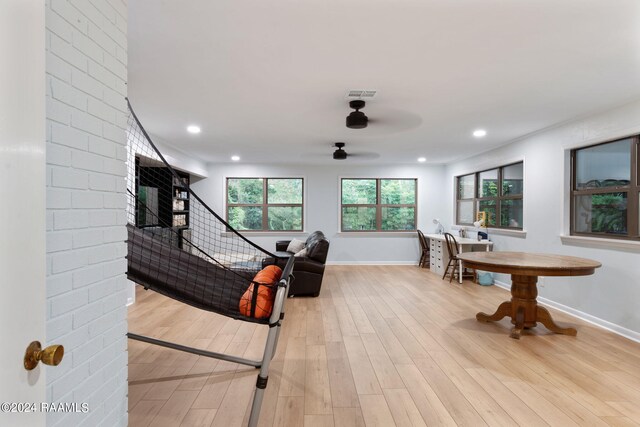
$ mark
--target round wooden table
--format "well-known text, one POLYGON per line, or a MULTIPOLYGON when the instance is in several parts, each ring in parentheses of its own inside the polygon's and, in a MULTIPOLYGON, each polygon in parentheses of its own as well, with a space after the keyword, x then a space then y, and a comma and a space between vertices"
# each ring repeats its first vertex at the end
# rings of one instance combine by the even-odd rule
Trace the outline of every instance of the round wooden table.
POLYGON ((552 332, 574 336, 578 333, 574 327, 561 327, 555 323, 547 309, 537 304, 537 284, 538 276, 578 276, 591 275, 601 264, 595 260, 560 255, 514 252, 469 252, 458 255, 466 267, 493 272, 511 274, 512 283, 511 290, 512 297, 510 301, 502 302, 494 314, 490 315, 481 312, 476 315, 477 321, 498 321, 507 316, 511 316, 511 321, 514 325, 509 335, 518 340, 523 329, 535 327, 538 321, 552 332))

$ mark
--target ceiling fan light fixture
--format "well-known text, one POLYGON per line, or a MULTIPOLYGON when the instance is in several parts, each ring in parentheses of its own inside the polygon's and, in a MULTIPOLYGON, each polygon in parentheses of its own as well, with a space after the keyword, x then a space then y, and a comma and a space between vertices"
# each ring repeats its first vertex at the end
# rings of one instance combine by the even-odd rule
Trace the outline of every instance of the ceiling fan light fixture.
POLYGON ((368 117, 362 112, 358 110, 362 109, 365 105, 365 101, 359 100, 353 100, 349 102, 350 108, 357 110, 352 112, 346 117, 346 126, 351 129, 359 129, 366 128, 368 124, 368 117))
POLYGON ((344 160, 347 158, 347 154, 344 150, 340 149, 337 149, 333 154, 333 159, 336 160, 344 160))
POLYGON ((337 149, 333 154, 333 159, 336 160, 345 160, 347 157, 347 152, 342 149, 345 145, 345 143, 343 142, 337 142, 333 145, 338 148, 337 149))
POLYGON ((346 119, 346 127, 353 129, 359 129, 366 128, 368 124, 368 119, 366 115, 361 112, 357 111, 349 114, 346 119))

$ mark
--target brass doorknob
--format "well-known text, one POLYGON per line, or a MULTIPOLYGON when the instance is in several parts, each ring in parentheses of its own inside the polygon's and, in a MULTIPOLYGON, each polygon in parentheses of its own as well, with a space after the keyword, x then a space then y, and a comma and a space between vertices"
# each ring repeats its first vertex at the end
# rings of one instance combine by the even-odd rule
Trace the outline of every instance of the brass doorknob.
POLYGON ((43 350, 39 341, 33 341, 27 348, 24 359, 24 366, 26 370, 33 370, 41 360, 45 364, 51 366, 57 366, 62 361, 64 354, 64 347, 61 345, 52 345, 47 347, 43 350))

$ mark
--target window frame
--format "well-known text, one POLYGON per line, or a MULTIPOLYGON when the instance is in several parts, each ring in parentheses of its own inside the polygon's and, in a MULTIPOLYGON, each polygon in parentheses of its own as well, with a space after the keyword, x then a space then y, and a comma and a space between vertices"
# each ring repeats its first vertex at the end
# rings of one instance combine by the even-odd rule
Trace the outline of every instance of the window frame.
POLYGON ((569 220, 571 236, 580 236, 594 238, 640 241, 640 135, 632 135, 572 149, 570 153, 570 186, 569 190, 570 206, 569 220), (630 150, 630 168, 629 185, 591 188, 587 189, 577 189, 577 152, 598 146, 619 142, 627 139, 631 139, 630 150), (607 194, 610 193, 626 193, 627 197, 627 235, 614 234, 599 232, 580 232, 576 231, 575 217, 575 201, 578 196, 598 194, 607 194))
POLYGON ((418 178, 386 178, 345 177, 341 177, 339 183, 339 211, 340 233, 395 233, 404 232, 411 233, 416 232, 417 228, 418 210, 418 178), (376 180, 376 203, 372 204, 343 204, 343 180, 365 180, 369 181, 376 180), (381 182, 385 180, 399 180, 414 181, 414 204, 386 204, 380 203, 381 199, 381 182), (376 209, 376 228, 368 230, 344 230, 343 211, 344 207, 367 207, 376 209), (382 230, 382 209, 391 207, 394 208, 414 208, 414 228, 409 230, 382 230))
POLYGON ((262 224, 260 229, 244 230, 240 231, 250 233, 256 232, 281 233, 304 232, 305 228, 305 181, 304 177, 243 177, 231 176, 225 178, 225 220, 229 225, 229 209, 232 207, 262 207, 262 224), (262 179, 262 203, 229 203, 229 180, 241 180, 244 179, 262 179), (289 203, 268 203, 268 184, 269 180, 301 180, 301 203, 297 204, 289 203), (301 207, 301 229, 279 230, 270 230, 268 227, 268 207, 301 207))
POLYGON ((462 175, 456 176, 455 181, 455 190, 454 188, 456 199, 455 212, 455 216, 456 224, 463 225, 473 225, 472 223, 468 224, 460 221, 460 202, 472 202, 472 208, 473 212, 472 217, 475 218, 476 216, 476 208, 477 204, 476 197, 478 193, 477 191, 478 185, 478 176, 479 172, 474 172, 462 175), (473 176, 474 184, 473 197, 469 198, 460 198, 460 179, 469 176, 473 176))
POLYGON ((486 228, 508 230, 516 230, 520 231, 524 230, 524 211, 522 224, 517 227, 502 226, 500 222, 502 206, 502 201, 513 200, 522 200, 523 212, 524 210, 524 160, 513 162, 473 172, 455 176, 454 190, 455 194, 455 219, 457 225, 473 226, 473 222, 469 223, 460 221, 460 201, 471 201, 473 204, 473 219, 477 218, 479 202, 495 200, 496 204, 495 225, 486 225, 486 228), (504 169, 521 163, 523 167, 522 189, 522 193, 515 195, 502 195, 504 189, 503 184, 504 169), (479 186, 481 173, 497 170, 497 177, 499 193, 498 196, 486 197, 480 197, 480 190, 479 186), (474 190, 472 198, 460 198, 460 179, 471 175, 474 177, 474 190))

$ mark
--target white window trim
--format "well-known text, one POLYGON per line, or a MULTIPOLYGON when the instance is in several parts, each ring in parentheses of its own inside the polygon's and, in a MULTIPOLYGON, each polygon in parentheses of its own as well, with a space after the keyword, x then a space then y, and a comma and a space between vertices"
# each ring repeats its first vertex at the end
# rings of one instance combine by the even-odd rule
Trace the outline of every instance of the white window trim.
POLYGON ((563 245, 576 246, 591 248, 618 250, 633 252, 640 252, 640 242, 632 240, 614 239, 596 237, 586 236, 574 236, 562 234, 559 236, 563 245))
POLYGON ((336 236, 345 237, 377 237, 375 238, 384 237, 407 237, 416 238, 416 231, 339 231, 336 236))
POLYGON ((469 231, 476 232, 480 231, 485 232, 490 236, 493 235, 498 235, 509 236, 514 237, 525 238, 527 234, 527 230, 512 229, 498 228, 492 228, 490 227, 486 229, 484 227, 478 228, 472 226, 464 225, 453 225, 451 230, 458 230, 464 228, 469 231))
MULTIPOLYGON (((309 232, 305 231, 257 231, 242 230, 241 233, 243 235, 259 236, 263 236, 283 238, 289 237, 296 238, 304 237, 308 236, 309 232)), ((220 237, 233 237, 237 235, 232 232, 225 231, 220 233, 220 237)))

